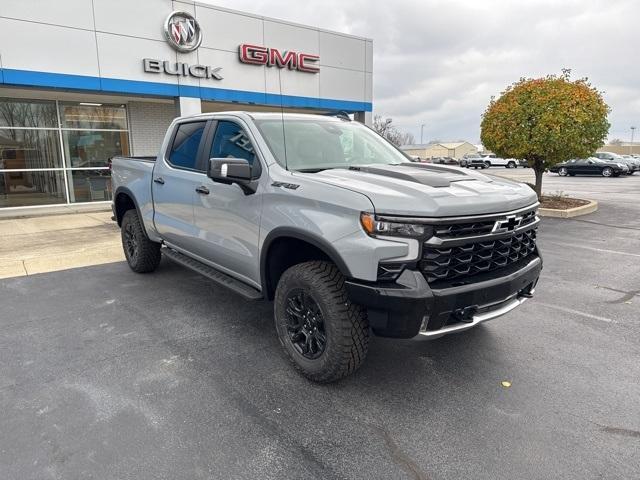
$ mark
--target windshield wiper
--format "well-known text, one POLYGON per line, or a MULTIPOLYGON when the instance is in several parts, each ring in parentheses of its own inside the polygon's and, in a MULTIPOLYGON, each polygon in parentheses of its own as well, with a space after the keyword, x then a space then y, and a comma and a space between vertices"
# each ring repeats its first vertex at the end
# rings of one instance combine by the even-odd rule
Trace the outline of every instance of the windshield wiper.
POLYGON ((316 168, 306 168, 296 169, 293 171, 304 173, 316 173, 332 168, 336 168, 334 167, 318 167, 316 168))
POLYGON ((320 172, 325 170, 338 169, 347 168, 351 169, 352 167, 348 165, 332 165, 334 166, 330 166, 307 168, 296 169, 295 171, 305 173, 315 173, 320 172))

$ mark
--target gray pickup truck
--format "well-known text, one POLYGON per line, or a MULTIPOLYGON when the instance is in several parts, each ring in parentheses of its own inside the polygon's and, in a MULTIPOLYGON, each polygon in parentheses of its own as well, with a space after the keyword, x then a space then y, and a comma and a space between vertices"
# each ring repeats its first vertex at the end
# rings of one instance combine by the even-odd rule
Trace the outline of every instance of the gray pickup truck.
POLYGON ((273 300, 276 333, 286 354, 301 373, 317 382, 331 382, 354 372, 366 358, 370 334, 398 338, 433 338, 465 330, 511 311, 532 296, 543 264, 536 243, 538 201, 533 191, 526 185, 454 167, 416 163, 366 126, 342 117, 294 114, 227 112, 178 118, 170 125, 157 158, 113 158, 112 169, 114 219, 121 228, 123 247, 129 265, 134 272, 154 272, 162 255, 251 300, 273 300))

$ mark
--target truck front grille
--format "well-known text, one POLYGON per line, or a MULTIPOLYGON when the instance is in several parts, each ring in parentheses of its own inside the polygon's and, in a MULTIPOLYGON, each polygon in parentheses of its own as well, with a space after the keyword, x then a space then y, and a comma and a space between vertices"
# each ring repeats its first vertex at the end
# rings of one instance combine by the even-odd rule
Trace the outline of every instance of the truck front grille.
MULTIPOLYGON (((440 225, 436 226, 435 231, 436 236, 443 239, 454 238, 476 235, 490 234, 495 224, 495 220, 479 220, 477 221, 440 225)), ((520 227, 533 223, 536 219, 536 210, 531 210, 531 211, 524 213, 520 222, 520 227)))
POLYGON ((534 253, 536 246, 536 232, 539 221, 535 210, 518 215, 514 222, 513 215, 496 218, 446 225, 437 225, 434 230, 436 236, 424 243, 422 258, 419 264, 421 270, 429 283, 462 279, 478 274, 496 270, 512 264, 534 253))

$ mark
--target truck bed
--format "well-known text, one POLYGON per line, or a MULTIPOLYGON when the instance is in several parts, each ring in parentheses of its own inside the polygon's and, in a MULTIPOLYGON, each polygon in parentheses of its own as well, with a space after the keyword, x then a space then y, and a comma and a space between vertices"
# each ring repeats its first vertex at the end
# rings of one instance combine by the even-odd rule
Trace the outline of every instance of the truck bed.
POLYGON ((112 190, 117 198, 118 192, 124 189, 128 190, 132 197, 136 200, 138 208, 144 224, 148 232, 155 232, 155 228, 153 222, 153 206, 151 186, 153 173, 156 157, 131 157, 117 156, 112 159, 111 179, 112 183, 112 190))

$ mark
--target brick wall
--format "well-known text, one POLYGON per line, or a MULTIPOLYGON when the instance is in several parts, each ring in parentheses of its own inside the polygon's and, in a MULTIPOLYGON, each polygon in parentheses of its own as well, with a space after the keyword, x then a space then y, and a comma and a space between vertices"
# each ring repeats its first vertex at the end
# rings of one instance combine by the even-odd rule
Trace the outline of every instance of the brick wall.
POLYGON ((167 128, 171 122, 176 116, 176 106, 172 103, 128 102, 128 108, 131 136, 132 156, 152 156, 157 154, 165 135, 167 128))

